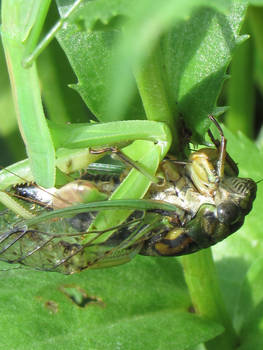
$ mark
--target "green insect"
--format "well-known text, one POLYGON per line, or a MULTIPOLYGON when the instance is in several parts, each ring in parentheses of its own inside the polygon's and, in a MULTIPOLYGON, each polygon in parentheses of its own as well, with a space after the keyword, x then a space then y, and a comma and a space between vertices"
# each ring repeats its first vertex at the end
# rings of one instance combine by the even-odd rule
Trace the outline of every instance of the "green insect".
POLYGON ((171 155, 161 162, 157 172, 159 183, 151 183, 144 200, 111 201, 107 199, 117 191, 124 175, 117 176, 88 173, 86 180, 76 180, 51 193, 33 185, 18 185, 10 192, 23 199, 20 200, 25 210, 33 211, 31 200, 36 201, 38 210, 35 217, 31 219, 19 221, 19 217, 9 211, 1 216, 0 259, 12 263, 18 263, 41 270, 54 271, 70 274, 89 268, 98 268, 114 266, 128 262, 137 254, 152 256, 175 256, 189 254, 217 243, 240 228, 251 208, 256 195, 256 182, 247 178, 238 178, 237 166, 225 151, 225 139, 221 130, 217 123, 221 134, 221 144, 214 140, 217 148, 205 148, 192 153, 185 164, 178 163, 171 155), (133 209, 120 225, 110 226, 105 222, 110 215, 118 215, 118 207, 133 209), (104 228, 101 227, 101 214, 104 218, 104 228))

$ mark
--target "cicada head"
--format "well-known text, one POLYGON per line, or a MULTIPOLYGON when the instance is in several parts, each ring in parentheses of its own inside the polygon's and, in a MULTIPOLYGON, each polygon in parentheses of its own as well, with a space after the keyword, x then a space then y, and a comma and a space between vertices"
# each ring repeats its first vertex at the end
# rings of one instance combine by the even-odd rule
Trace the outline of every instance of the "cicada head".
POLYGON ((241 216, 245 216, 251 211, 253 202, 256 196, 257 186, 255 182, 249 178, 227 177, 226 175, 220 184, 218 192, 218 201, 222 201, 218 205, 218 210, 224 215, 222 216, 227 216, 229 211, 235 212, 239 211, 241 216), (238 208, 238 209, 233 208, 238 208))

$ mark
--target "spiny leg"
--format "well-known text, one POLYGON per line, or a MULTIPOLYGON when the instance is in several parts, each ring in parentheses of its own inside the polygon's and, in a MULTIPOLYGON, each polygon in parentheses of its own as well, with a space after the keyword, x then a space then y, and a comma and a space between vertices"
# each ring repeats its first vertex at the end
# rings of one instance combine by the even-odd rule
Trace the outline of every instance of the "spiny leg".
POLYGON ((137 170, 149 179, 150 179, 150 181, 154 183, 158 183, 160 180, 160 179, 152 175, 141 165, 137 162, 133 160, 122 152, 121 150, 116 147, 104 147, 106 148, 96 149, 92 149, 91 148, 90 153, 95 154, 99 154, 103 153, 110 152, 117 155, 117 157, 123 161, 126 164, 131 167, 136 169, 137 170))
POLYGON ((223 131, 221 127, 215 118, 211 115, 208 115, 209 118, 214 124, 217 128, 221 137, 220 146, 218 141, 214 139, 214 138, 210 130, 208 132, 210 137, 212 141, 219 150, 219 156, 217 170, 218 175, 220 179, 222 179, 224 175, 224 169, 226 154, 226 145, 227 141, 224 135, 223 131))

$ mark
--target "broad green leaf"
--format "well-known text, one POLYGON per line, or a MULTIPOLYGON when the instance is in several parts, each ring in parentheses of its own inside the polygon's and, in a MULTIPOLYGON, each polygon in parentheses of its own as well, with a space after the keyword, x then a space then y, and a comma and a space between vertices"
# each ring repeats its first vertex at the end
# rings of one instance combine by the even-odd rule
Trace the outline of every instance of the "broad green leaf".
MULTIPOLYGON (((181 350, 200 343, 216 336, 222 331, 222 327, 211 322, 201 320, 187 311, 190 305, 180 266, 175 259, 138 257, 130 263, 116 268, 100 270, 88 270, 78 275, 65 276, 54 273, 36 272, 25 270, 9 270, 1 273, 0 303, 1 307, 1 328, 0 332, 1 340, 0 349, 8 349, 25 350, 29 348, 42 349, 83 349, 129 349, 140 348, 152 350, 159 349, 176 349, 181 350), (67 291, 76 295, 81 294, 80 287, 83 291, 82 308, 65 295, 67 291)), ((76 297, 81 305, 81 298, 76 297)))
MULTIPOLYGON (((106 115, 108 114, 107 109, 109 108, 105 102, 108 101, 110 92, 112 88, 111 84, 106 79, 109 73, 112 58, 115 54, 113 48, 116 39, 119 35, 118 31, 112 30, 93 32, 79 31, 77 25, 73 24, 68 24, 66 29, 62 29, 58 36, 59 41, 66 53, 71 65, 75 72, 78 78, 78 84, 70 84, 81 96, 91 111, 96 117, 101 122, 107 121, 106 115)), ((145 115, 138 92, 136 92, 132 102, 127 109, 126 115, 115 115, 111 120, 134 119, 145 119, 145 115)))
POLYGON ((207 115, 214 113, 216 102, 226 76, 226 69, 236 46, 242 41, 242 37, 238 35, 244 14, 245 6, 238 2, 231 2, 232 7, 228 14, 219 13, 213 9, 203 8, 196 9, 186 21, 175 26, 172 31, 164 37, 162 45, 164 61, 166 68, 166 76, 169 88, 170 97, 173 104, 178 104, 179 111, 184 117, 185 122, 199 135, 203 135, 207 127, 208 122, 207 115))
MULTIPOLYGON (((173 11, 177 14, 184 14, 181 18, 177 15, 165 24, 162 16, 168 8, 160 9, 149 18, 150 24, 142 17, 139 24, 130 25, 126 40, 120 44, 120 52, 121 62, 116 63, 116 77, 118 69, 123 73, 125 61, 132 66, 142 62, 156 42, 159 33, 153 32, 152 27, 156 21, 156 28, 163 28, 161 43, 161 53, 160 63, 163 67, 164 73, 164 78, 167 83, 167 90, 173 110, 177 106, 178 111, 183 117, 185 122, 196 134, 203 135, 207 127, 207 115, 213 113, 216 101, 225 78, 225 72, 235 46, 240 40, 238 33, 245 10, 245 6, 239 2, 229 2, 232 6, 228 14, 223 14, 213 7, 190 7, 190 2, 186 2, 184 7, 180 1, 181 8, 173 11)), ((116 78, 113 82, 114 90, 112 94, 112 103, 119 103, 119 109, 123 108, 120 101, 125 101, 129 92, 122 87, 128 87, 128 82, 124 82, 125 74, 121 74, 123 82, 116 78)))
POLYGON ((105 120, 106 116, 113 120, 123 117, 124 111, 129 110, 128 118, 137 118, 144 116, 132 108, 131 97, 134 92, 134 81, 131 74, 132 68, 146 62, 148 56, 156 45, 159 44, 160 63, 163 69, 163 77, 167 85, 167 92, 172 110, 177 106, 188 126, 195 130, 195 134, 203 135, 208 123, 206 116, 214 111, 216 101, 225 77, 225 72, 235 46, 244 39, 238 35, 246 7, 242 1, 227 2, 191 1, 178 2, 172 1, 163 2, 157 1, 150 5, 146 0, 136 4, 124 1, 113 1, 104 1, 87 2, 75 15, 78 25, 68 25, 59 36, 59 40, 68 57, 79 80, 77 89, 96 116, 101 119, 105 120), (112 28, 110 21, 118 16, 123 16, 129 19, 124 32, 112 28), (86 31, 79 31, 80 23, 85 24, 86 31), (100 29, 96 31, 96 25, 100 20, 103 25, 100 29), (104 7, 98 7, 103 3, 104 7))

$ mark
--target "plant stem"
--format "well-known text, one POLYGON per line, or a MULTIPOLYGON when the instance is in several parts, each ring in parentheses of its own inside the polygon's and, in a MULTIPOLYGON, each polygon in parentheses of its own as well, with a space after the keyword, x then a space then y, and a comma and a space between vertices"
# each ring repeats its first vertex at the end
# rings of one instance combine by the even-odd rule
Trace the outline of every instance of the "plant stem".
POLYGON ((164 122, 169 126, 173 136, 172 148, 178 151, 178 131, 176 123, 178 114, 172 111, 169 105, 164 83, 161 71, 161 63, 159 57, 159 50, 155 49, 152 53, 148 59, 143 65, 138 68, 134 70, 136 80, 138 87, 142 100, 148 121, 149 120, 164 122))
POLYGON ((263 44, 262 40, 263 26, 263 8, 261 7, 256 7, 250 6, 248 12, 249 25, 253 34, 253 37, 255 44, 257 52, 262 63, 263 61, 263 44))
POLYGON ((205 318, 219 323, 223 325, 226 331, 221 335, 206 343, 207 350, 226 350, 234 349, 237 343, 237 336, 233 328, 232 323, 226 310, 224 302, 218 285, 217 275, 210 248, 201 251, 195 254, 187 255, 182 257, 182 261, 186 282, 188 286, 193 305, 197 314, 205 318))
MULTIPOLYGON (((263 43, 262 39, 263 29, 263 7, 258 7, 250 6, 248 12, 248 16, 249 24, 253 35, 255 50, 254 48, 255 56, 255 60, 254 77, 262 95, 263 91, 263 76, 262 72, 263 62, 263 43)), ((263 148, 263 131, 262 126, 259 133, 258 132, 257 144, 261 151, 263 148)))
MULTIPOLYGON (((227 94, 228 94, 228 103, 231 107, 228 113, 227 112, 225 123, 230 130, 234 132, 240 130, 247 136, 253 138, 254 120, 254 90, 253 67, 253 48, 252 41, 249 39, 238 47, 232 60, 230 72, 231 78, 229 82, 227 94)), ((247 31, 247 26, 246 24, 244 31, 247 31)))

